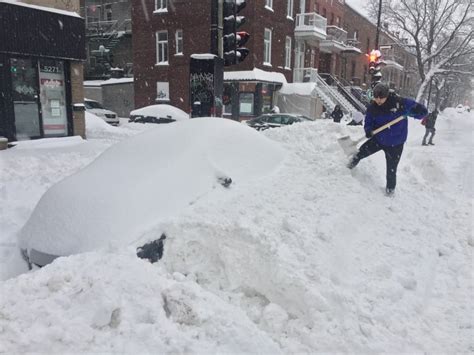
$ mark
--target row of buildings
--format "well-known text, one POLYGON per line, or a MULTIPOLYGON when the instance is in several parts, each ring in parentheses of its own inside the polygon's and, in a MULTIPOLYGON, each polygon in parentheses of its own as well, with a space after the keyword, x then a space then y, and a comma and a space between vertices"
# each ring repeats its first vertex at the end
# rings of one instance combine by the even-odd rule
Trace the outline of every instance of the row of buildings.
MULTIPOLYGON (((189 70, 191 54, 210 52, 211 0, 22 0, 18 2, 10 0, 0 0, 0 20, 3 29, 0 40, 0 136, 15 140, 78 134, 84 136, 84 114, 81 107, 83 100, 83 77, 89 83, 99 82, 110 77, 129 77, 129 80, 116 80, 117 85, 127 83, 133 89, 123 91, 123 101, 128 103, 127 109, 137 108, 157 103, 168 103, 190 112, 189 70)), ((367 55, 375 46, 376 26, 358 11, 341 0, 247 0, 247 5, 240 14, 248 19, 242 29, 250 33, 251 39, 246 45, 251 54, 241 63, 224 69, 224 117, 236 119, 247 119, 272 109, 280 88, 296 83, 314 83, 316 100, 320 102, 320 106, 330 108, 335 103, 341 103, 348 111, 355 109, 362 110, 361 99, 353 88, 365 89, 370 86, 367 55)), ((380 34, 379 44, 383 45, 384 79, 401 94, 413 95, 417 78, 414 55, 404 41, 384 26, 380 34)))

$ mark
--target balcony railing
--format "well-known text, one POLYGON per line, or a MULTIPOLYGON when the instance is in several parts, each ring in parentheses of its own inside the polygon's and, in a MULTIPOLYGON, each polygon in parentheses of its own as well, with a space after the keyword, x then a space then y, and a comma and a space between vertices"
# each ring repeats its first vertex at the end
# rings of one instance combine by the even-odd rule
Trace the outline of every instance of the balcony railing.
POLYGON ((341 28, 340 28, 336 26, 327 26, 326 30, 327 34, 327 36, 326 40, 329 40, 341 43, 343 43, 347 41, 347 32, 341 28))
POLYGON ((119 23, 118 20, 104 21, 98 21, 88 22, 86 28, 86 34, 90 36, 98 35, 102 36, 107 35, 112 35, 118 32, 123 32, 127 33, 131 32, 131 19, 126 19, 119 23))
POLYGON ((310 40, 320 40, 326 38, 326 33, 327 19, 323 17, 316 13, 304 13, 302 14, 298 14, 296 19, 295 36, 310 40))
POLYGON ((342 52, 347 53, 361 54, 362 52, 360 48, 360 42, 356 39, 348 39, 345 43, 345 44, 347 48, 342 52))

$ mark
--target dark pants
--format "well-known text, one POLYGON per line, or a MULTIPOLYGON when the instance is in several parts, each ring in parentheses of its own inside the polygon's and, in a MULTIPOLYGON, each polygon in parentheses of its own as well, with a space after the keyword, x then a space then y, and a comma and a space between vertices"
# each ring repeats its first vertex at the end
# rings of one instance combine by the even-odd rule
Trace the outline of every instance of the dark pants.
POLYGON ((394 189, 396 185, 396 177, 397 167, 401 157, 403 149, 404 144, 399 145, 395 146, 383 146, 378 143, 375 138, 371 138, 363 144, 360 148, 358 152, 354 157, 352 162, 354 166, 361 160, 381 150, 383 150, 385 154, 386 162, 386 189, 394 189))

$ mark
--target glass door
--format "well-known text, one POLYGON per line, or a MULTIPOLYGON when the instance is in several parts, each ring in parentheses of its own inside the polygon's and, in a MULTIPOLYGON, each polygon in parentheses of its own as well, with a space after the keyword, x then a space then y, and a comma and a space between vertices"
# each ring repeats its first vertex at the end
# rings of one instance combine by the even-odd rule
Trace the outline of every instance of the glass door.
POLYGON ((10 58, 10 66, 12 81, 12 94, 14 109, 16 132, 16 140, 23 140, 35 137, 39 137, 42 135, 40 121, 40 115, 38 101, 38 82, 37 69, 31 58, 10 58))
POLYGON ((64 66, 63 62, 49 59, 39 59, 39 72, 40 94, 41 107, 44 136, 46 137, 63 136, 67 135, 67 122, 66 99, 65 89, 64 66))

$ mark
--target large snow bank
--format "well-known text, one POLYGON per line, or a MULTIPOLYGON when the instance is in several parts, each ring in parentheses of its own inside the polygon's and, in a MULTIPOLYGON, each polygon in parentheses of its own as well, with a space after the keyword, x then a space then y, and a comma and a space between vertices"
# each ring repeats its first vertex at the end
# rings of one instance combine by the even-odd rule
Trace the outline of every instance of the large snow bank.
POLYGON ((160 125, 142 134, 123 141, 113 146, 85 169, 53 186, 40 200, 31 217, 20 233, 21 245, 54 255, 65 255, 92 250, 97 247, 114 246, 132 242, 158 221, 178 213, 184 208, 211 192, 220 177, 231 177, 236 184, 268 173, 274 169, 283 157, 282 150, 274 143, 250 128, 229 120, 207 118, 188 120, 169 125, 160 125))
MULTIPOLYGON (((382 152, 364 160, 351 172, 344 167, 347 160, 336 141, 338 137, 349 133, 354 139, 364 135, 361 127, 349 127, 323 120, 261 132, 286 150, 287 157, 272 174, 236 183, 229 189, 218 187, 176 215, 160 221, 146 232, 145 236, 156 235, 164 230, 168 233, 163 260, 152 266, 135 257, 135 248, 88 253, 59 259, 46 268, 3 283, 0 287, 0 352, 10 353, 33 352, 56 353, 75 352, 150 353, 396 353, 472 353, 474 348, 472 256, 474 243, 472 214, 474 113, 451 117, 442 113, 438 119, 435 146, 420 146, 425 128, 410 118, 409 136, 399 167, 397 192, 394 198, 384 197, 385 161, 382 152)), ((7 162, 13 170, 0 170, 1 193, 11 210, 8 221, 0 213, 0 233, 13 221, 17 225, 27 220, 16 204, 16 197, 22 190, 56 177, 54 168, 78 169, 68 161, 73 157, 81 157, 79 148, 91 143, 77 145, 77 151, 64 150, 40 161, 42 168, 29 175, 32 163, 38 163, 37 156, 24 156, 29 151, 11 150, 0 154, 0 162, 7 162)), ((31 210, 39 197, 37 193, 27 201, 20 207, 31 210)), ((123 191, 135 188, 134 180, 130 182, 123 191)))

